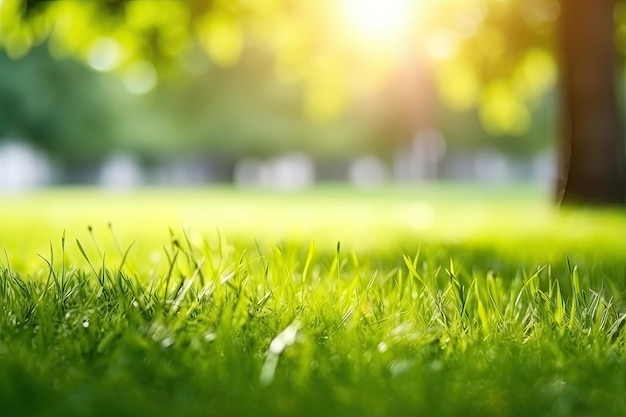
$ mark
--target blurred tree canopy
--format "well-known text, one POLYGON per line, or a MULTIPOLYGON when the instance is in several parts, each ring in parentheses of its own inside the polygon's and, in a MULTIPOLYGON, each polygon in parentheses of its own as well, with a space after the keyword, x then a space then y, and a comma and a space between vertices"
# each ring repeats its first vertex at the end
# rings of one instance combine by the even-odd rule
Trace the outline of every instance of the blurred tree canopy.
MULTIPOLYGON (((382 2, 388 10, 394 3, 406 16, 405 21, 389 22, 401 27, 387 39, 369 39, 351 28, 351 17, 372 2, 341 1, 245 0, 130 1, 126 0, 68 1, 2 0, 0 6, 0 44, 12 59, 22 58, 35 46, 47 40, 51 54, 56 58, 73 57, 83 61, 96 70, 117 73, 129 91, 139 93, 150 91, 159 80, 180 76, 181 71, 194 71, 198 64, 197 48, 204 49, 214 67, 229 68, 237 65, 250 50, 259 49, 270 52, 274 58, 272 73, 283 82, 296 82, 304 86, 302 102, 310 120, 324 121, 338 117, 352 99, 375 96, 383 88, 394 68, 414 55, 427 66, 436 67, 436 80, 442 101, 451 109, 464 110, 478 107, 481 124, 487 132, 496 135, 523 135, 530 128, 532 110, 555 82, 556 72, 552 51, 559 4, 556 0, 435 0, 382 2)), ((378 13, 377 20, 384 21, 385 16, 378 13)))
MULTIPOLYGON (((262 129, 288 123, 292 129, 277 129, 269 134, 277 141, 291 141, 292 134, 303 137, 301 144, 321 142, 320 127, 309 127, 306 135, 299 134, 307 121, 327 123, 352 117, 366 121, 360 134, 367 136, 380 129, 378 111, 387 108, 397 137, 410 135, 412 131, 448 119, 451 111, 475 115, 478 129, 501 139, 494 146, 520 151, 532 149, 545 143, 536 139, 537 116, 548 114, 545 104, 558 79, 557 61, 563 56, 562 27, 567 14, 563 1, 554 0, 360 0, 232 0, 140 1, 124 0, 76 1, 0 0, 0 47, 11 60, 23 58, 38 45, 47 42, 49 52, 55 59, 72 58, 85 62, 92 69, 117 75, 128 92, 140 95, 152 91, 158 84, 173 85, 151 104, 179 115, 189 124, 191 142, 205 140, 207 130, 215 138, 240 130, 240 137, 254 138, 262 129), (282 109, 260 111, 253 101, 259 88, 266 94, 283 94, 282 109), (249 84, 259 73, 259 63, 272 80, 249 84), (307 120, 280 117, 294 112, 294 108, 301 108, 307 120), (226 114, 240 114, 247 105, 246 126, 226 114), (215 124, 202 126, 202 121, 211 113, 220 115, 215 124), (405 74, 422 74, 411 84, 405 74), (225 88, 230 84, 240 88, 237 93, 225 88), (431 109, 438 108, 434 115, 424 116, 431 109), (413 88, 431 84, 437 88, 413 88)), ((613 29, 613 14, 621 22, 615 36, 623 51, 626 40, 623 6, 614 9, 614 1, 604 0, 612 13, 608 26, 613 29)), ((341 136, 341 130, 327 129, 330 138, 341 136)), ((599 8, 590 7, 587 15, 594 16, 599 8)), ((153 134, 164 133, 157 122, 153 134)), ((225 141, 222 146, 236 146, 236 141, 225 141)), ((333 139, 326 139, 330 148, 337 145, 333 139)), ((571 8, 581 11, 580 0, 571 8)), ((581 21, 585 24, 595 22, 592 18, 581 21)))
POLYGON ((213 153, 228 159, 235 159, 244 155, 267 156, 277 152, 297 150, 320 156, 349 155, 354 152, 368 150, 375 152, 380 144, 372 130, 373 123, 358 122, 356 111, 347 112, 328 124, 313 124, 300 112, 301 92, 295 85, 287 89, 276 80, 266 76, 272 62, 266 55, 246 56, 236 67, 227 70, 207 67, 194 76, 187 76, 165 82, 149 94, 132 95, 117 78, 96 73, 73 60, 52 60, 46 47, 37 46, 23 59, 14 61, 0 53, 0 137, 15 135, 33 139, 44 150, 61 162, 91 166, 109 153, 112 149, 132 152, 148 161, 157 160, 164 155, 199 155, 213 153))

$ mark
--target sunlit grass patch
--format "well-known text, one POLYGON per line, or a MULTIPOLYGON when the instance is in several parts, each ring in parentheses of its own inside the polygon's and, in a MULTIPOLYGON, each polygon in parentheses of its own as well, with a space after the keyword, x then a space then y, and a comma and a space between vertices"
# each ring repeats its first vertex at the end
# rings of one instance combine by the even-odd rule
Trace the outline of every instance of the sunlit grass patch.
POLYGON ((19 197, 0 208, 10 221, 1 238, 8 258, 0 262, 0 410, 3 415, 363 415, 622 415, 626 410, 622 395, 626 374, 624 285, 626 257, 622 244, 626 219, 620 212, 556 212, 536 199, 473 196, 454 189, 414 198, 404 190, 374 194, 331 190, 293 195, 270 195, 225 190, 133 195, 68 192, 19 197), (428 228, 410 224, 412 216, 430 216, 428 228))

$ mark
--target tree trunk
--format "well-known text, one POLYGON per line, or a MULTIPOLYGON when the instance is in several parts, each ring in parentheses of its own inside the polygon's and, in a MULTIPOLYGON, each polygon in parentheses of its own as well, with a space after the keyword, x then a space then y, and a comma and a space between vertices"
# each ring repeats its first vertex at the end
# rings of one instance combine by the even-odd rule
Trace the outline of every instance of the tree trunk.
POLYGON ((558 197, 564 204, 616 204, 621 205, 625 204, 626 186, 624 171, 626 161, 621 122, 618 112, 616 72, 617 54, 614 44, 614 0, 562 0, 560 21, 561 63, 561 140, 558 197))

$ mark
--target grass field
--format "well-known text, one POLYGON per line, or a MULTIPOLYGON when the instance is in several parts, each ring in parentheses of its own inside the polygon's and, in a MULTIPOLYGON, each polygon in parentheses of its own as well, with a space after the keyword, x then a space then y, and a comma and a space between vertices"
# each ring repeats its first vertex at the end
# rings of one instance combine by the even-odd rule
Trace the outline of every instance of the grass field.
POLYGON ((289 194, 229 190, 147 190, 129 195, 74 188, 0 197, 0 373, 0 416, 357 416, 618 416, 626 413, 626 211, 555 211, 543 191, 525 186, 490 188, 449 185, 362 191, 333 187, 289 194))

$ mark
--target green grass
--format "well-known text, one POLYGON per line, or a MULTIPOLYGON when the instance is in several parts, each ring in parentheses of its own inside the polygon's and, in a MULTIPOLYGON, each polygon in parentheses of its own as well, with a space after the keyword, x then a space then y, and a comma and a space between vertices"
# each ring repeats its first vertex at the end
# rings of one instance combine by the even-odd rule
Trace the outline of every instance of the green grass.
POLYGON ((614 211, 557 211, 533 188, 495 189, 447 186, 356 192, 337 187, 294 194, 268 194, 227 190, 147 191, 135 194, 110 194, 88 190, 60 190, 0 198, 0 248, 7 252, 0 264, 0 416, 60 416, 204 416, 398 416, 402 415, 473 416, 614 416, 626 414, 626 303, 626 213, 614 211))

